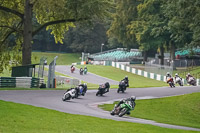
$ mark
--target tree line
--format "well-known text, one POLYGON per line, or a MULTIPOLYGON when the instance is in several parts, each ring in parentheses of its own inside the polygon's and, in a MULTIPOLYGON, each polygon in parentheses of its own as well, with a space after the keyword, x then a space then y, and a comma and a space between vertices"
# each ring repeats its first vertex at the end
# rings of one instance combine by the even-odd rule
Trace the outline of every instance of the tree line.
POLYGON ((15 63, 13 60, 17 60, 18 64, 31 64, 31 55, 32 49, 38 49, 44 51, 49 50, 53 50, 65 52, 89 52, 91 53, 100 52, 101 44, 104 43, 104 49, 109 49, 119 47, 124 47, 129 49, 134 48, 138 48, 143 51, 144 59, 145 61, 150 51, 159 52, 161 56, 159 56, 163 61, 165 50, 170 51, 172 61, 175 57, 175 49, 180 48, 185 48, 192 49, 192 48, 200 45, 199 41, 200 35, 200 1, 196 0, 190 1, 186 0, 107 0, 41 0, 43 1, 36 0, 0 0, 0 64, 1 62, 0 73, 5 67, 9 66, 11 60, 15 63), (18 55, 19 51, 22 51, 22 55, 18 55), (9 54, 11 50, 13 54, 9 54))

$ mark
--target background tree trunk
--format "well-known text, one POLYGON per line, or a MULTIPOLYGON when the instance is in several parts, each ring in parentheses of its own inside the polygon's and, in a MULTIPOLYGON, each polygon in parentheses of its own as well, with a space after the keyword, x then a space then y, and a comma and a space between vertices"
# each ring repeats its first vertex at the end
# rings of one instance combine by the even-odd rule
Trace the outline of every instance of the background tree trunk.
POLYGON ((171 40, 170 43, 170 56, 171 62, 173 60, 174 62, 175 58, 175 46, 173 42, 171 40))
POLYGON ((160 48, 160 57, 161 55, 160 61, 161 59, 160 65, 164 65, 164 47, 162 45, 160 48))
POLYGON ((30 4, 30 0, 26 0, 24 15, 24 28, 23 37, 22 52, 22 65, 24 65, 31 64, 31 60, 32 44, 32 5, 30 4))
POLYGON ((147 51, 143 51, 143 62, 144 64, 147 60, 147 51))

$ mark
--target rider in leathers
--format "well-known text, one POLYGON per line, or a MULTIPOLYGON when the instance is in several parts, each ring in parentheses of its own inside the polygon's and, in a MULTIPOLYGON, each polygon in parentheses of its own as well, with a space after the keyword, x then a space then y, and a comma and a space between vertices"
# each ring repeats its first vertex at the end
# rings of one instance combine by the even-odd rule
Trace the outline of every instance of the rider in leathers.
MULTIPOLYGON (((127 101, 131 101, 132 105, 131 106, 133 107, 133 111, 136 105, 135 101, 136 99, 136 97, 135 96, 131 96, 130 98, 123 99, 118 103, 116 107, 120 107, 119 106, 127 101)), ((130 115, 130 111, 126 113, 128 114, 129 115, 130 115)))

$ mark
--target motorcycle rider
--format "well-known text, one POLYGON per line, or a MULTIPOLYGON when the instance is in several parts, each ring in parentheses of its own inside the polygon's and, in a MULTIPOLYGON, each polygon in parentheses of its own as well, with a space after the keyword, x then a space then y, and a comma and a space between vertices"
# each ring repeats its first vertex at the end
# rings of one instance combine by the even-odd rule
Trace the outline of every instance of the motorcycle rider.
POLYGON ((81 66, 80 70, 80 74, 83 74, 83 68, 81 66))
POLYGON ((129 87, 129 83, 128 76, 124 76, 126 77, 123 79, 126 85, 126 87, 129 87))
POLYGON ((109 92, 110 85, 109 82, 107 82, 105 83, 100 85, 101 89, 105 92, 109 92))
POLYGON ((84 71, 87 70, 88 71, 87 67, 85 65, 84 70, 84 71))
POLYGON ((168 78, 172 78, 171 74, 168 72, 166 74, 166 82, 168 78))
MULTIPOLYGON (((136 96, 132 96, 129 98, 123 99, 117 104, 116 108, 119 107, 119 106, 127 101, 130 101, 132 103, 133 111, 136 105, 135 100, 136 100, 136 96)), ((130 112, 127 112, 127 115, 130 115, 130 112)))
POLYGON ((106 92, 109 92, 110 85, 109 82, 106 82, 104 85, 104 86, 106 90, 106 92))
POLYGON ((189 72, 186 76, 186 79, 189 84, 192 84, 190 82, 192 81, 189 81, 190 76, 191 77, 194 78, 189 72))
POLYGON ((175 75, 175 81, 177 77, 178 78, 179 77, 182 81, 182 79, 178 74, 177 72, 175 75))
POLYGON ((84 93, 82 93, 83 96, 84 94, 85 93, 86 93, 87 89, 87 84, 85 83, 81 84, 79 84, 79 88, 80 86, 83 87, 83 91, 84 93))

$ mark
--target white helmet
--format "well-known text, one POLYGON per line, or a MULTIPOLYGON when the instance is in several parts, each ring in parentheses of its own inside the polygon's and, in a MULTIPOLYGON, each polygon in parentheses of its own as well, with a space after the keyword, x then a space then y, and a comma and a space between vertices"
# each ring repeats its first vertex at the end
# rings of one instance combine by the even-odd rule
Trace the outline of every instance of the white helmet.
POLYGON ((167 72, 166 75, 169 75, 171 73, 167 72))
POLYGON ((131 96, 131 100, 134 101, 136 100, 136 96, 131 96))
POLYGON ((178 76, 178 73, 176 73, 175 76, 178 76))

